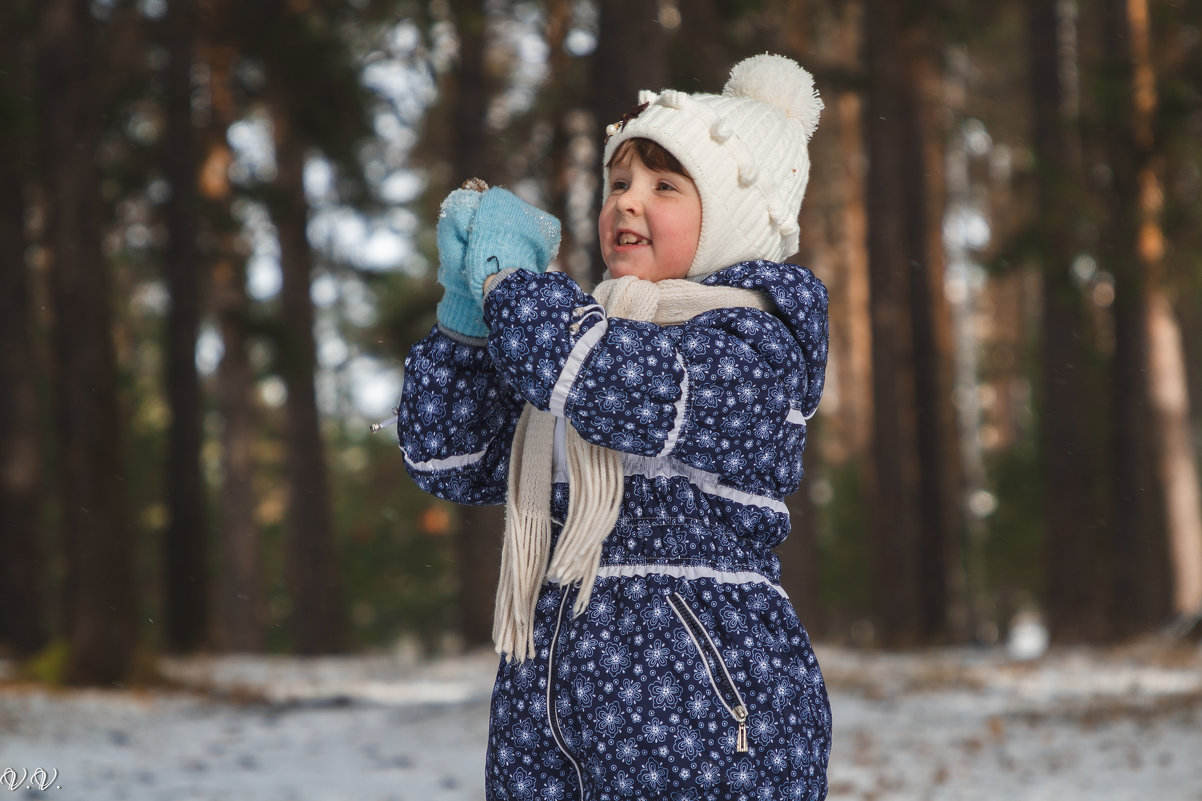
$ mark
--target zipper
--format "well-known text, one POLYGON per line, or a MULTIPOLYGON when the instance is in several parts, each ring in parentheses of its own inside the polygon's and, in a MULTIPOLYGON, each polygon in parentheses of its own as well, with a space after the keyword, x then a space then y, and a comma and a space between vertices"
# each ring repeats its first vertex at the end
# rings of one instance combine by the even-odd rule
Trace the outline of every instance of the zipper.
POLYGON ((581 801, 585 801, 583 777, 581 767, 578 761, 568 750, 561 731, 557 713, 552 695, 552 686, 554 678, 554 666, 555 652, 567 602, 568 594, 567 588, 564 588, 554 633, 549 645, 547 661, 547 707, 548 723, 558 748, 572 764, 577 774, 581 801))
POLYGON ((738 754, 748 752, 747 731, 748 710, 720 652, 707 630, 678 592, 673 592, 665 597, 673 611, 681 622, 701 657, 714 692, 722 704, 738 725, 735 750, 738 754), (716 675, 710 664, 711 657, 720 670, 720 675, 716 675), (702 639, 709 645, 708 651, 702 644, 702 639), (728 692, 725 692, 719 687, 720 682, 728 692), (733 700, 733 704, 728 701, 728 695, 733 700))
POLYGON ((374 423, 369 426, 369 433, 374 434, 386 427, 388 427, 396 423, 399 418, 400 410, 399 406, 392 409, 393 416, 389 419, 374 423))

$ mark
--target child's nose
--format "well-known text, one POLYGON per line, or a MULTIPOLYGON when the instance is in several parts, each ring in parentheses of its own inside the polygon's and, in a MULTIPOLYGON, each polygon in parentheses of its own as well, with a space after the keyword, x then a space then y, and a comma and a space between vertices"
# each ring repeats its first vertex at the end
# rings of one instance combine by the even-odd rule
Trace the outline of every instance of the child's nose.
POLYGON ((621 205, 625 213, 637 215, 642 213, 644 199, 641 189, 632 188, 623 193, 621 205))

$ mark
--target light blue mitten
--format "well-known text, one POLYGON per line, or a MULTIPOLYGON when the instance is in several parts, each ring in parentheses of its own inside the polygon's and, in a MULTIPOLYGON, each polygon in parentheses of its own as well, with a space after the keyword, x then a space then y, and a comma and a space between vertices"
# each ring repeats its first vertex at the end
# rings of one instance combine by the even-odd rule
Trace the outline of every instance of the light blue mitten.
POLYGON ((474 218, 483 197, 481 192, 468 189, 456 189, 442 201, 437 227, 437 240, 439 255, 438 281, 446 290, 436 309, 439 327, 468 337, 485 338, 489 333, 483 318, 481 294, 472 294, 464 259, 474 218))
POLYGON ((505 189, 494 187, 485 192, 479 204, 469 237, 465 261, 471 293, 482 302, 484 281, 491 275, 509 268, 516 268, 544 273, 559 249, 561 230, 560 222, 556 217, 525 202, 505 189))

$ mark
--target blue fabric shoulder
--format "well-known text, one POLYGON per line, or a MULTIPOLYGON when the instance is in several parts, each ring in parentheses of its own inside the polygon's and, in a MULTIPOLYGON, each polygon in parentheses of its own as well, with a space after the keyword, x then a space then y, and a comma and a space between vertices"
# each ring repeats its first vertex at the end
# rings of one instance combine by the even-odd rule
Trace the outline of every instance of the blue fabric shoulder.
POLYGON ((829 328, 828 309, 829 298, 826 287, 810 270, 801 266, 760 260, 744 262, 722 270, 707 278, 703 283, 710 285, 730 286, 766 292, 777 307, 778 316, 787 326, 801 347, 805 356, 806 388, 800 410, 808 417, 814 413, 823 390, 828 351, 829 328))

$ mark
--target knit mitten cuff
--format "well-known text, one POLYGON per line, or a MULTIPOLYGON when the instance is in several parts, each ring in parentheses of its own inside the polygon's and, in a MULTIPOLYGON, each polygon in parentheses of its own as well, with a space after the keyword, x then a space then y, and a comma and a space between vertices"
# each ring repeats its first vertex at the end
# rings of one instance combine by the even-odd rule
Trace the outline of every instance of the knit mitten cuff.
POLYGON ((489 330, 484 321, 481 300, 457 288, 447 287, 436 311, 439 327, 445 331, 453 331, 470 338, 487 338, 489 330))

